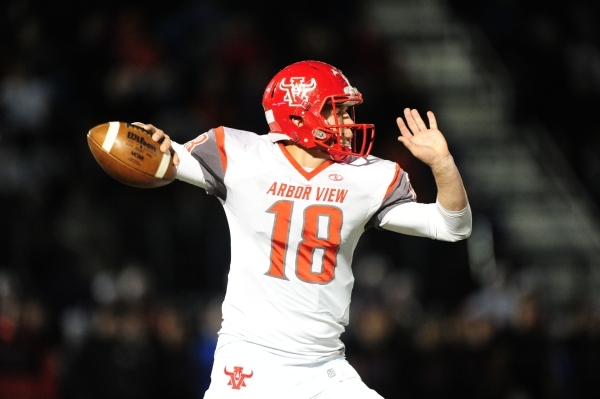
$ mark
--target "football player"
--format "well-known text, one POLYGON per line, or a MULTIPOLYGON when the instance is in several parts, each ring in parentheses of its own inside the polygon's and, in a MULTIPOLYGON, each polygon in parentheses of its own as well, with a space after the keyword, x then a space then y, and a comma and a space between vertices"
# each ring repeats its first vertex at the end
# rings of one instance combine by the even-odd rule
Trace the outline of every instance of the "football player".
POLYGON ((175 143, 161 130, 151 125, 141 125, 153 133, 153 140, 162 141, 161 151, 173 150, 178 179, 204 188, 208 194, 215 195, 224 207, 231 234, 231 261, 225 298, 222 307, 223 316, 207 399, 246 398, 318 398, 323 399, 382 398, 366 386, 344 356, 344 343, 339 339, 349 321, 349 307, 354 279, 351 268, 353 252, 362 233, 370 227, 446 241, 467 239, 471 231, 471 211, 460 175, 432 112, 427 113, 427 124, 416 110, 407 108, 397 122, 400 133, 399 139, 413 155, 430 166, 437 185, 437 202, 428 204, 418 203, 407 174, 398 164, 370 155, 375 133, 374 125, 355 122, 354 110, 363 100, 360 93, 337 68, 323 62, 303 61, 287 66, 275 75, 265 89, 262 102, 270 131, 265 135, 224 127, 217 127, 184 144, 175 143))

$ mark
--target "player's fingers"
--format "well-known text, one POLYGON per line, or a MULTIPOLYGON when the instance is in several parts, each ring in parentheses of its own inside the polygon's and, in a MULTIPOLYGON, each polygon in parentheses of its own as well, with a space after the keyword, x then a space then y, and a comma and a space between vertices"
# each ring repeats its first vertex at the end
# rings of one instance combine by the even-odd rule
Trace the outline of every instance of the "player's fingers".
POLYGON ((163 131, 155 127, 154 125, 150 124, 145 124, 141 122, 133 122, 132 125, 138 126, 147 131, 150 132, 152 139, 157 142, 162 143, 164 139, 165 135, 163 131))
POLYGON ((141 122, 133 122, 132 125, 138 126, 147 131, 151 133, 153 133, 158 129, 155 127, 151 124, 145 124, 141 122))
POLYGON ((151 134, 153 135, 151 136, 153 140, 161 144, 163 143, 168 136, 165 135, 164 132, 160 131, 157 131, 151 134))
POLYGON ((172 161, 175 166, 178 166, 180 161, 177 152, 173 151, 172 156, 172 161))
POLYGON ((402 136, 408 136, 406 137, 412 136, 412 134, 406 125, 403 119, 404 118, 398 117, 396 121, 399 129, 402 136))
POLYGON ((424 131, 422 130, 427 130, 427 127, 425 123, 421 117, 419 113, 416 109, 412 109, 411 111, 411 115, 412 115, 419 130, 424 131))
POLYGON ((150 124, 146 124, 145 127, 145 129, 154 134, 156 132, 162 132, 162 131, 154 126, 155 125, 150 124))
POLYGON ((404 110, 404 114, 406 121, 406 123, 412 132, 413 134, 419 131, 419 128, 415 121, 414 117, 411 112, 410 108, 405 108, 404 110))
POLYGON ((432 111, 428 111, 427 114, 429 121, 429 125, 431 129, 438 129, 437 124, 437 122, 434 114, 432 111))
POLYGON ((165 134, 161 131, 160 131, 153 134, 152 138, 156 140, 156 141, 160 143, 160 150, 163 152, 167 152, 171 147, 171 140, 169 136, 165 134), (155 137, 159 137, 158 141, 155 137))
POLYGON ((157 142, 162 143, 166 136, 167 137, 168 137, 162 130, 155 127, 154 125, 150 124, 146 124, 145 126, 144 124, 144 129, 150 132, 152 139, 157 142))

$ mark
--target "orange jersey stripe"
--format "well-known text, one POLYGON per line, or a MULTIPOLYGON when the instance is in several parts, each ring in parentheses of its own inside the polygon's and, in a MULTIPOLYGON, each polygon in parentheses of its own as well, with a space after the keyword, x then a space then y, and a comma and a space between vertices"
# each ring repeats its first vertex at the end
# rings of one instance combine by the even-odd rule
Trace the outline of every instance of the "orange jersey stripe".
POLYGON ((227 166, 227 158, 224 146, 225 136, 223 125, 214 129, 215 130, 215 134, 217 145, 219 150, 219 154, 221 159, 223 170, 223 174, 227 173, 226 172, 227 166))
POLYGON ((402 170, 398 164, 396 164, 396 169, 394 177, 388 188, 384 197, 384 200, 389 197, 390 193, 391 194, 398 184, 402 170))

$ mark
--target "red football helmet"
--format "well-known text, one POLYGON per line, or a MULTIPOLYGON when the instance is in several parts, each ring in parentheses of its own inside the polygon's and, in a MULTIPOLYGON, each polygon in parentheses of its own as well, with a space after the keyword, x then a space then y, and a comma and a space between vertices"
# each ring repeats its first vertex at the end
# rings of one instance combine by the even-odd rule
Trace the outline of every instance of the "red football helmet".
POLYGON ((326 63, 315 61, 303 61, 289 65, 276 74, 267 86, 263 96, 263 105, 271 134, 282 134, 298 144, 308 148, 319 148, 330 154, 334 160, 340 161, 349 156, 366 157, 371 151, 375 133, 373 124, 345 124, 336 116, 337 123, 331 125, 322 114, 324 108, 331 107, 335 115, 336 106, 343 105, 348 106, 350 115, 354 121, 354 106, 362 103, 362 95, 352 86, 340 70, 326 63), (350 129, 353 134, 351 146, 341 141, 342 129, 350 129), (302 121, 301 127, 292 121, 294 117, 302 121))

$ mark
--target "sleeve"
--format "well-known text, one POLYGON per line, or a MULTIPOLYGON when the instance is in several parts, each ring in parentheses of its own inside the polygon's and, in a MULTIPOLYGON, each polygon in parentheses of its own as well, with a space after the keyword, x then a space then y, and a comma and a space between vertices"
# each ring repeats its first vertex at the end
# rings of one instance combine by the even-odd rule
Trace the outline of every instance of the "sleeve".
POLYGON ((410 183, 408 174, 404 171, 396 163, 396 172, 393 179, 379 208, 371 218, 364 228, 372 227, 379 228, 382 220, 388 212, 399 205, 411 202, 416 202, 417 196, 410 183))
POLYGON ((172 141, 172 147, 179 157, 179 164, 177 167, 176 179, 201 187, 206 189, 206 182, 200 165, 196 159, 192 157, 191 153, 185 150, 184 145, 172 141))
POLYGON ((224 146, 224 137, 225 133, 223 127, 219 127, 202 134, 196 138, 183 145, 173 146, 180 158, 180 163, 177 173, 177 179, 205 188, 208 194, 216 196, 224 202, 226 199, 227 193, 224 181, 227 168, 227 159, 224 146))
POLYGON ((379 228, 409 235, 427 237, 438 240, 454 242, 468 238, 472 230, 472 215, 470 205, 459 211, 452 211, 446 210, 437 200, 436 203, 427 204, 409 203, 394 207, 383 217, 379 226, 379 228))

